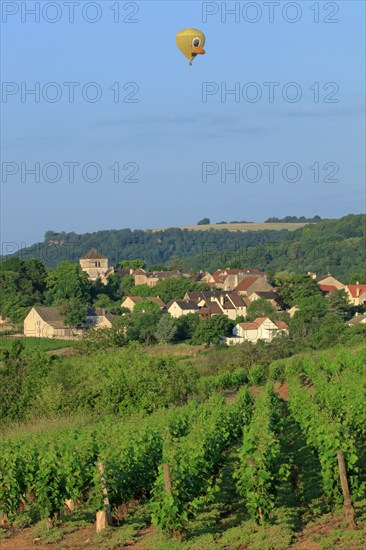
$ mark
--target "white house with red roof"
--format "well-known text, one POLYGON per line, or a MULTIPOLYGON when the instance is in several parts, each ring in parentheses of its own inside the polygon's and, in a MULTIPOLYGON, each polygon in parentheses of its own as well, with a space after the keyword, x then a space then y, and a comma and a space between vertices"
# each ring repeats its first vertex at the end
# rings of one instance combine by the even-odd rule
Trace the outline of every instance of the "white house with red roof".
POLYGON ((266 342, 271 342, 276 335, 281 334, 288 334, 288 325, 283 321, 273 321, 268 317, 260 317, 251 322, 238 323, 233 330, 233 337, 227 337, 225 341, 229 345, 233 345, 248 341, 255 343, 259 340, 263 340, 266 342))
POLYGON ((356 306, 359 305, 366 305, 366 284, 359 284, 359 282, 355 283, 357 284, 351 284, 346 286, 345 290, 351 303, 356 306))

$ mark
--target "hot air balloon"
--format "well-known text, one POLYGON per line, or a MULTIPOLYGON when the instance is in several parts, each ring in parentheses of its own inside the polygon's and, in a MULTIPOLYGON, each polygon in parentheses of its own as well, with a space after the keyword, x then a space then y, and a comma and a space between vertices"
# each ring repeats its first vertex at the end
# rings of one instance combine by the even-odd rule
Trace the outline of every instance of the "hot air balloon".
POLYGON ((194 58, 199 54, 205 54, 203 47, 205 43, 205 37, 204 33, 199 30, 191 28, 190 28, 179 31, 176 36, 176 43, 178 47, 185 57, 189 60, 191 65, 194 58))

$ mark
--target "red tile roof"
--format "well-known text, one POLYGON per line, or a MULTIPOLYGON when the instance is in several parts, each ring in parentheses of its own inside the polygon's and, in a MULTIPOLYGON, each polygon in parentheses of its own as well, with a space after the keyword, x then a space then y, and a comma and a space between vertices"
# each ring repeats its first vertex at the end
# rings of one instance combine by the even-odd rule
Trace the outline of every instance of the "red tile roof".
POLYGON ((257 276, 252 276, 254 277, 248 276, 250 277, 247 277, 236 286, 235 291, 245 291, 249 289, 259 277, 257 276))
POLYGON ((318 285, 321 290, 321 291, 326 292, 332 292, 338 290, 336 289, 338 288, 333 285, 328 285, 320 284, 318 285))
POLYGON ((275 325, 280 329, 282 330, 283 329, 287 329, 288 327, 288 325, 283 321, 274 321, 275 325))
POLYGON ((352 285, 347 285, 347 288, 353 297, 357 297, 361 295, 366 292, 366 284, 350 284, 352 285))
MULTIPOLYGON (((241 323, 239 323, 239 326, 245 330, 256 330, 267 320, 272 320, 268 317, 260 317, 262 318, 258 318, 251 322, 241 323)), ((274 321, 274 323, 277 327, 277 328, 281 330, 289 328, 288 327, 288 326, 285 322, 281 321, 274 321)))
POLYGON ((241 327, 245 330, 255 330, 259 328, 263 323, 266 320, 270 318, 266 317, 260 317, 262 318, 258 318, 251 322, 239 323, 240 327, 241 327))

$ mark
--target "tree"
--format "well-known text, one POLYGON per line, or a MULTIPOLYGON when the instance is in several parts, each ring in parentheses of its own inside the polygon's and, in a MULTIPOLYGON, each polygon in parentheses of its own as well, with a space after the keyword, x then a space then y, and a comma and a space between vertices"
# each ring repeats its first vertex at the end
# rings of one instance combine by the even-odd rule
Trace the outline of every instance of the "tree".
POLYGON ((247 321, 251 321, 259 317, 263 317, 268 316, 273 320, 278 318, 278 312, 268 300, 263 299, 259 299, 255 300, 248 306, 247 311, 247 321))
POLYGON ((156 296, 156 289, 145 284, 140 284, 142 285, 137 285, 131 288, 131 294, 135 296, 146 297, 152 297, 156 296))
POLYGON ((342 290, 337 290, 330 293, 326 300, 327 312, 329 315, 338 317, 344 320, 350 319, 352 315, 351 312, 352 309, 348 299, 348 296, 344 289, 340 289, 342 290))
POLYGON ((160 310, 158 315, 156 311, 150 311, 145 313, 134 313, 128 314, 123 317, 126 323, 126 335, 129 340, 136 340, 141 343, 148 344, 152 344, 156 342, 156 337, 155 335, 156 327, 161 315, 160 310))
POLYGON ((299 304, 303 300, 314 296, 321 295, 320 289, 317 283, 312 278, 307 275, 285 272, 281 274, 279 272, 275 277, 275 282, 281 286, 279 293, 281 298, 287 307, 291 307, 299 304))
POLYGON ((133 313, 137 313, 141 312, 144 313, 154 313, 157 315, 161 313, 161 310, 158 304, 152 301, 148 300, 144 300, 142 301, 137 303, 134 307, 133 313))
POLYGON ((156 327, 155 335, 158 341, 168 344, 172 342, 175 338, 178 329, 177 325, 176 320, 168 314, 164 314, 160 319, 156 327))
POLYGON ((93 306, 96 307, 105 309, 106 311, 115 315, 121 315, 126 312, 131 311, 126 308, 121 307, 121 300, 114 301, 109 298, 106 294, 100 294, 97 298, 93 303, 93 306))
POLYGON ((312 345, 313 335, 317 333, 322 322, 327 313, 326 298, 320 294, 307 299, 303 299, 299 305, 300 308, 291 319, 289 323, 289 330, 291 341, 295 350, 298 351, 307 345, 312 345))
POLYGON ((216 344, 220 344, 220 338, 230 334, 234 326, 235 322, 222 315, 214 315, 214 316, 201 319, 199 324, 197 326, 192 338, 192 343, 197 344, 205 343, 208 344, 212 343, 216 344))
POLYGON ((123 294, 122 287, 122 279, 119 273, 113 273, 107 276, 107 285, 104 285, 104 292, 111 300, 116 301, 121 299, 123 294))
POLYGON ((124 294, 131 293, 135 285, 134 277, 131 275, 127 275, 122 278, 122 289, 124 293, 124 294))
POLYGON ((148 270, 149 272, 158 271, 158 272, 167 271, 168 269, 164 264, 160 263, 156 263, 156 264, 151 265, 148 270))
POLYGON ((86 273, 81 270, 80 266, 69 261, 64 261, 57 265, 55 270, 50 272, 47 279, 46 303, 49 305, 61 306, 63 312, 65 316, 65 324, 78 325, 85 323, 86 313, 86 306, 91 303, 91 284, 86 273))
POLYGON ((200 322, 200 319, 198 315, 193 313, 189 313, 178 318, 176 322, 177 329, 176 338, 177 341, 190 340, 192 337, 197 327, 200 322))
POLYGON ((196 282, 183 277, 171 277, 171 278, 159 281, 158 282, 155 287, 151 290, 155 296, 159 296, 165 303, 173 299, 182 299, 187 291, 198 291, 211 289, 208 285, 196 282))
POLYGON ((8 316, 15 322, 23 320, 33 304, 42 303, 46 287, 47 271, 42 261, 36 259, 22 260, 16 257, 12 257, 0 262, 0 311, 1 315, 8 316))
POLYGON ((210 223, 210 219, 206 217, 207 218, 204 218, 197 222, 197 225, 209 225, 210 223))
POLYGON ((349 284, 364 283, 366 280, 366 268, 361 268, 356 271, 351 272, 350 276, 349 277, 349 284))
POLYGON ((174 255, 169 265, 169 270, 174 271, 178 271, 178 272, 182 271, 183 265, 183 261, 175 256, 174 255))
POLYGON ((342 319, 338 316, 330 315, 325 317, 318 323, 317 330, 313 332, 312 337, 312 341, 313 347, 318 348, 325 348, 330 346, 334 346, 335 343, 339 341, 342 335, 347 329, 346 325, 342 319))
POLYGON ((139 259, 135 259, 133 260, 125 260, 118 262, 117 267, 121 269, 132 269, 130 270, 144 269, 146 265, 146 261, 139 259))

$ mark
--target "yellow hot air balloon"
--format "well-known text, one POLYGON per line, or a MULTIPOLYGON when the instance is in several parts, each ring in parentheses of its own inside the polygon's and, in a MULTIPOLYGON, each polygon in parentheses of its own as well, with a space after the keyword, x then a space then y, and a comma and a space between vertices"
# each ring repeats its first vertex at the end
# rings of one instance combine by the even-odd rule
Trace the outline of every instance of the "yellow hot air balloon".
POLYGON ((199 30, 191 28, 190 28, 179 31, 176 36, 176 43, 178 47, 185 57, 189 60, 191 65, 194 58, 199 54, 205 54, 203 47, 205 43, 205 37, 204 33, 199 30))

